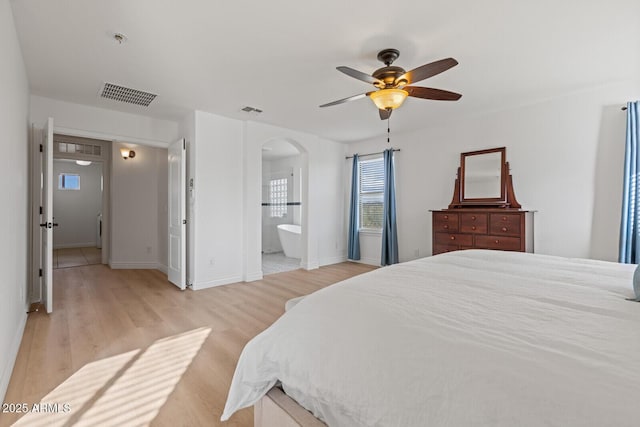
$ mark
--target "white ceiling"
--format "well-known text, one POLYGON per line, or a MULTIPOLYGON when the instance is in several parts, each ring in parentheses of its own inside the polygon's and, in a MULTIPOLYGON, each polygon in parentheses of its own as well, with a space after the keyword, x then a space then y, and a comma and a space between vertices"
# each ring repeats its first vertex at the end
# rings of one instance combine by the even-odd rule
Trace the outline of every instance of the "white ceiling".
POLYGON ((383 65, 376 60, 378 50, 392 46, 402 52, 395 64, 408 70, 434 60, 453 56, 461 64, 419 84, 463 93, 459 102, 430 101, 410 98, 391 117, 392 132, 412 130, 459 118, 533 103, 590 87, 638 77, 640 66, 640 0, 542 0, 529 2, 508 0, 408 1, 352 0, 312 2, 288 0, 253 1, 161 0, 11 0, 32 93, 61 100, 178 120, 194 108, 238 119, 249 119, 303 131, 340 141, 353 141, 386 134, 386 122, 380 121, 374 104, 368 99, 321 109, 317 105, 370 90, 371 86, 336 71, 335 66, 346 65, 368 73, 383 65), (159 94, 149 109, 100 99, 96 95, 105 81, 159 94), (115 31, 126 34, 129 41, 119 46, 112 38, 115 31), (239 111, 246 104, 265 111, 259 115, 239 111))

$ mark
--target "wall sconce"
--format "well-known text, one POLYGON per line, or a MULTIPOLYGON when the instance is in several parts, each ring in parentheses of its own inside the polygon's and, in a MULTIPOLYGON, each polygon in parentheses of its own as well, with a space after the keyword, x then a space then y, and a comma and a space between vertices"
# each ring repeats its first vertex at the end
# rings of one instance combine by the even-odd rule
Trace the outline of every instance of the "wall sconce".
POLYGON ((136 153, 132 150, 130 150, 127 148, 121 148, 120 150, 123 158, 125 160, 129 158, 134 158, 136 153))

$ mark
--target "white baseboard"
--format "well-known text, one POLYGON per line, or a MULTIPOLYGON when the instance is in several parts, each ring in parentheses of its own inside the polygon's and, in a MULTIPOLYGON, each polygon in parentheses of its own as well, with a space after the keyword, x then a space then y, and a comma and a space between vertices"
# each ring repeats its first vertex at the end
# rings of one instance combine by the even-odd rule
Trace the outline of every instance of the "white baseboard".
POLYGON ((301 263, 301 267, 306 270, 310 270, 317 269, 320 267, 319 262, 316 260, 311 260, 313 261, 309 261, 301 263))
POLYGON ((263 279, 263 272, 261 271, 256 271, 258 272, 247 273, 244 280, 245 282, 249 282, 263 279))
POLYGON ((0 378, 0 402, 4 402, 4 400, 9 383, 17 357, 24 331, 27 319, 27 315, 25 311, 24 313, 21 313, 22 317, 20 320, 19 324, 8 352, 7 351, 8 357, 7 363, 3 368, 0 378))
POLYGON ((93 242, 80 243, 76 243, 64 244, 54 245, 53 248, 54 250, 59 249, 84 248, 82 247, 96 247, 97 242, 93 241, 93 242))
POLYGON ((158 269, 159 264, 155 262, 116 262, 110 261, 109 265, 111 269, 158 269))
POLYGON ((242 282, 242 276, 230 276, 230 277, 218 279, 215 280, 196 283, 193 283, 192 288, 194 290, 199 290, 218 286, 230 284, 235 283, 242 282))
POLYGON ((156 265, 156 269, 168 275, 168 266, 165 265, 160 263, 157 263, 156 265))
POLYGON ((342 255, 339 255, 331 257, 323 258, 319 261, 319 265, 322 266, 335 264, 347 261, 347 259, 346 254, 342 255))

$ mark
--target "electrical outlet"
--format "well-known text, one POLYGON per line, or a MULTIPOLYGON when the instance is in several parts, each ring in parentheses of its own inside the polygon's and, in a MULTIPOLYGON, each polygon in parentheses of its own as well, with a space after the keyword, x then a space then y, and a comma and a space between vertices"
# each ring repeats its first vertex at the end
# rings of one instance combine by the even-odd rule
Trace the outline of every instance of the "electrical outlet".
POLYGON ((417 259, 420 255, 420 253, 419 249, 415 249, 414 251, 414 255, 417 259))
POLYGON ((147 254, 151 254, 152 248, 151 246, 147 246, 146 249, 147 254))
POLYGON ((215 257, 212 257, 211 259, 210 257, 209 264, 211 267, 215 266, 215 261, 216 263, 215 257))

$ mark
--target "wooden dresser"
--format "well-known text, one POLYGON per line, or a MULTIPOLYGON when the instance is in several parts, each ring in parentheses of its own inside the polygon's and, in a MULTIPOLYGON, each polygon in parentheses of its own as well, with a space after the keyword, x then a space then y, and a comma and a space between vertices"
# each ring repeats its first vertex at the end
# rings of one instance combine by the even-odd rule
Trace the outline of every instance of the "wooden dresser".
POLYGON ((463 209, 450 209, 433 211, 432 224, 433 235, 432 250, 433 255, 463 249, 488 249, 527 252, 533 252, 533 212, 514 209, 486 208, 467 208, 463 209))

